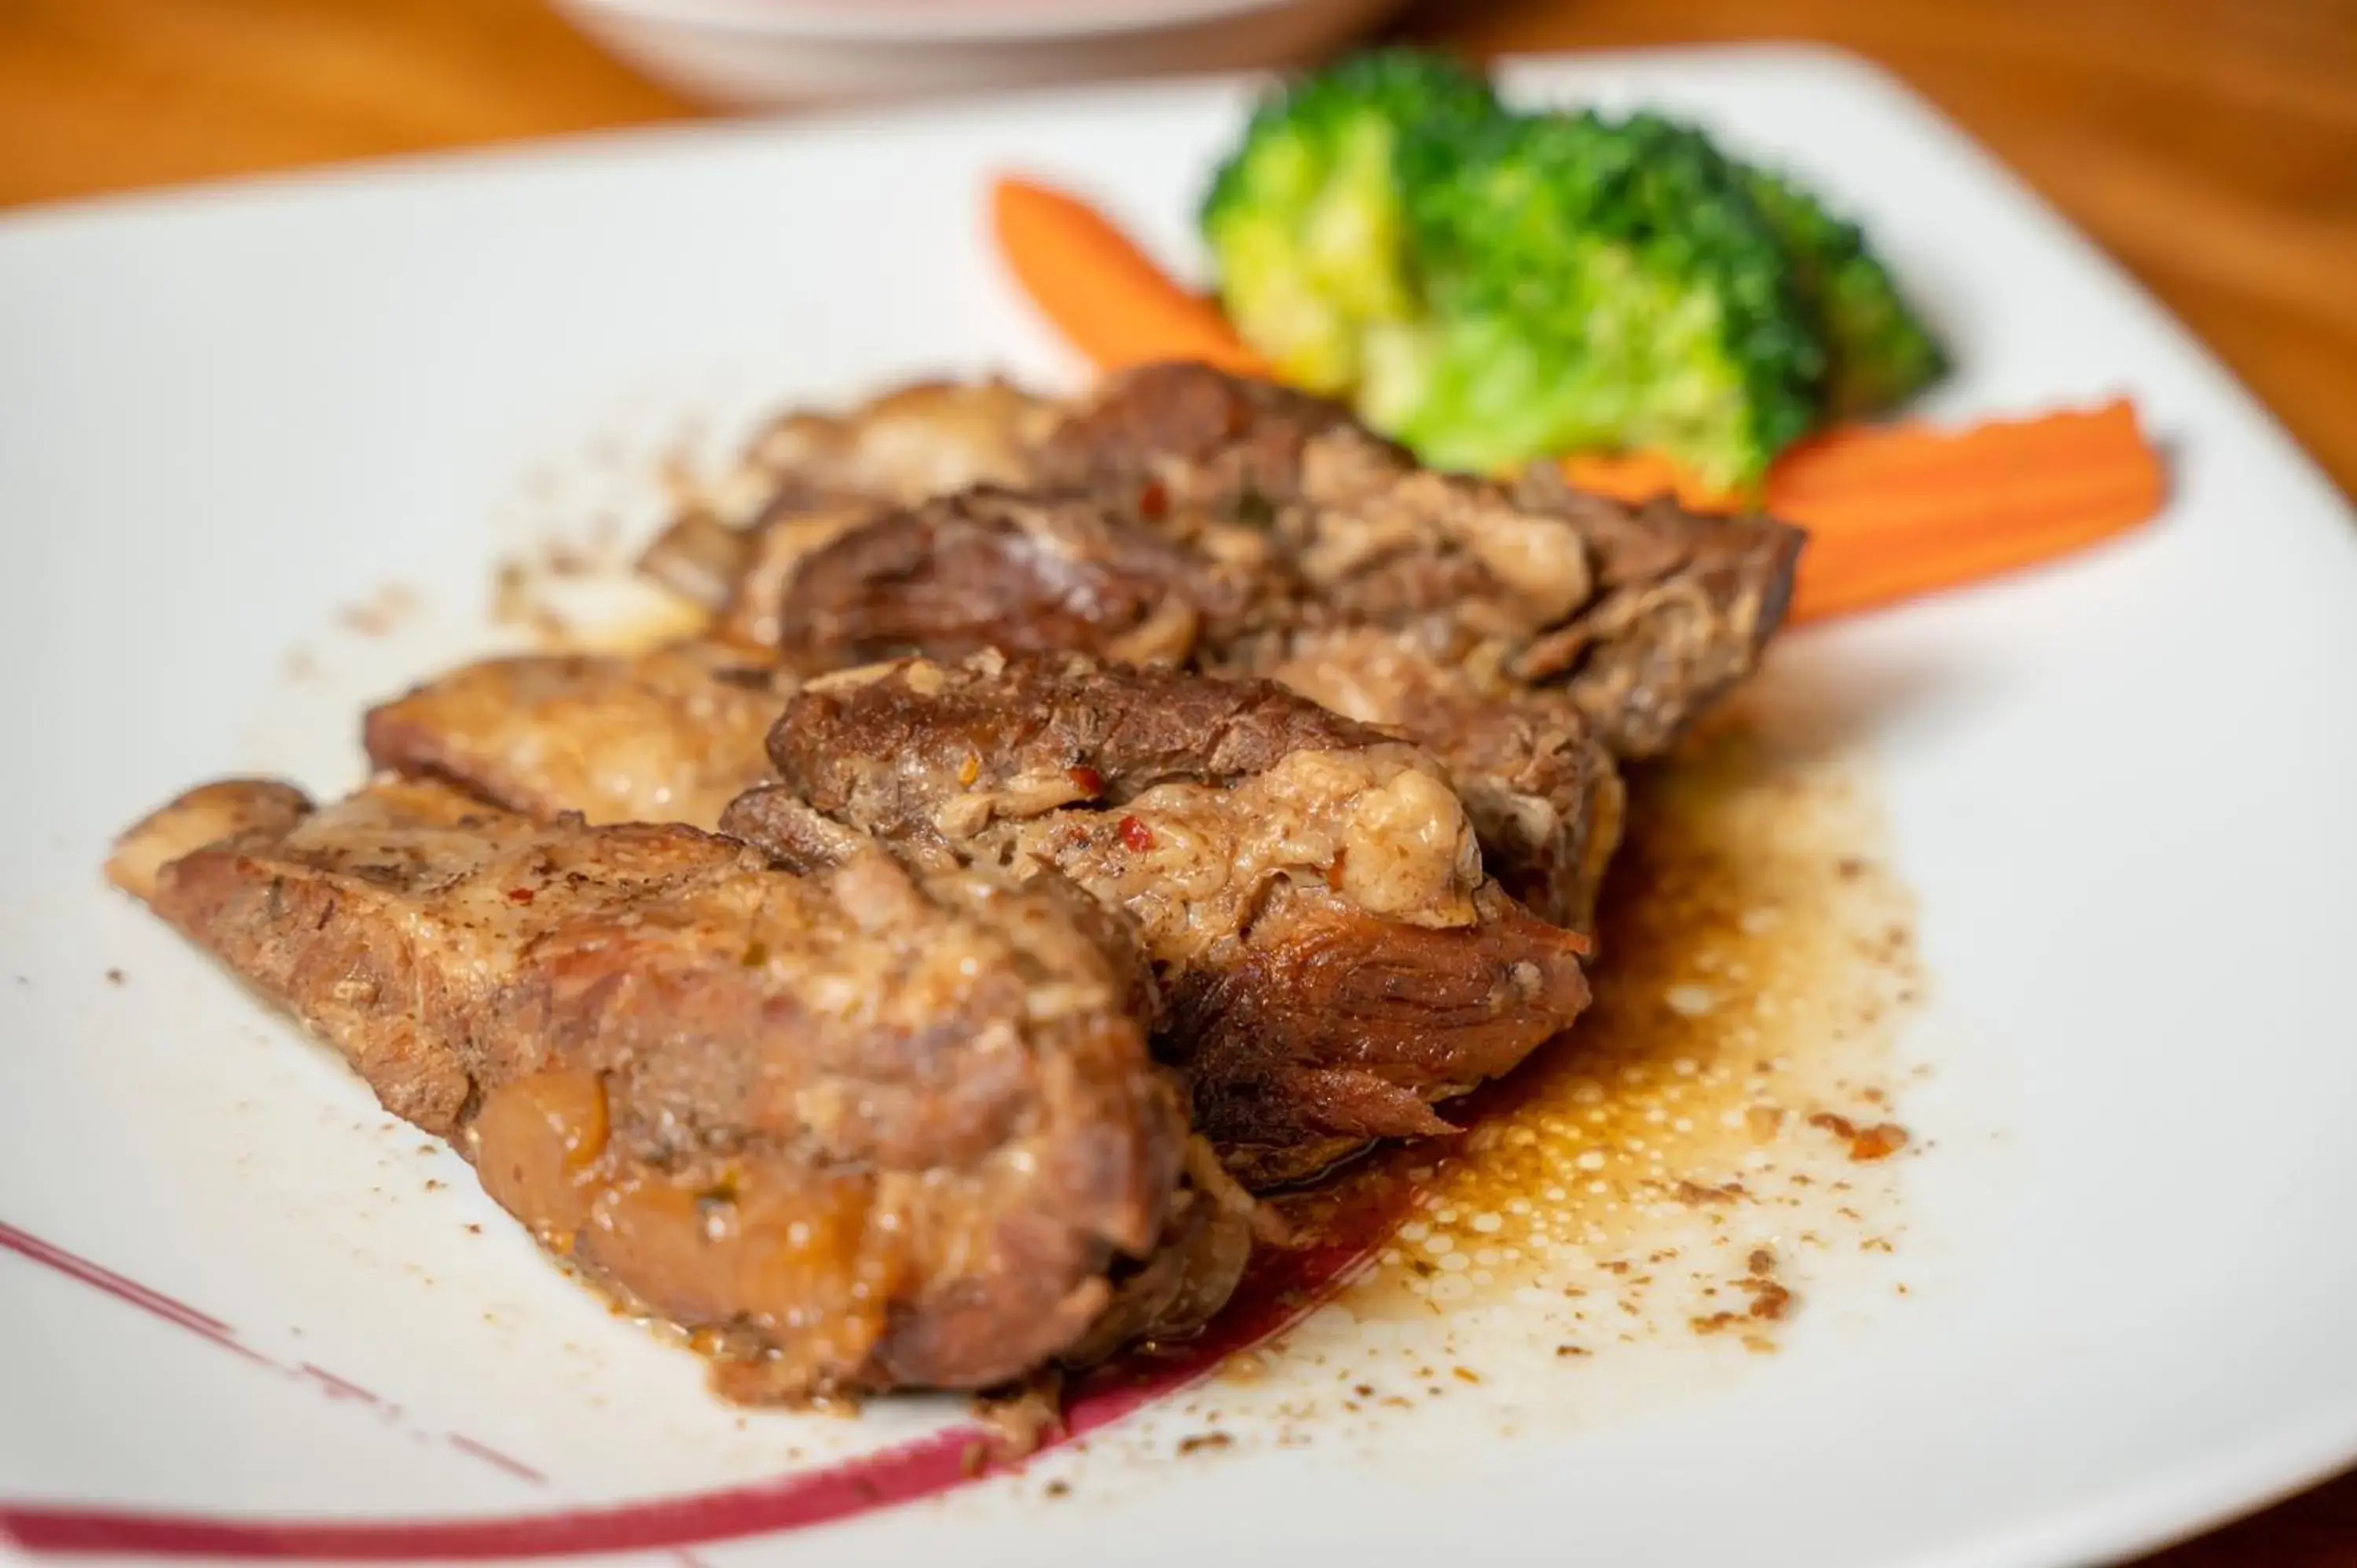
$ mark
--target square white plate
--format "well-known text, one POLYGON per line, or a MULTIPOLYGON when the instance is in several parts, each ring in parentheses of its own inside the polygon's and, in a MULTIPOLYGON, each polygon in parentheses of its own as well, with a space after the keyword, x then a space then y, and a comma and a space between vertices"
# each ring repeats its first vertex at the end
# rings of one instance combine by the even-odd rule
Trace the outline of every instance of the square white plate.
POLYGON ((913 371, 1075 375, 998 275, 980 235, 985 174, 1013 165, 1086 185, 1175 255, 1206 160, 1237 125, 1239 85, 1138 86, 850 119, 683 129, 42 212, 0 221, 0 733, 15 737, 0 813, 0 1529, 52 1550, 493 1555, 693 1546, 705 1561, 1122 1560, 1142 1567, 1315 1552, 1372 1564, 1566 1558, 1612 1564, 2066 1564, 2129 1551, 2249 1505, 2357 1455, 2356 1293, 2357 1029, 2347 955, 2357 944, 2357 542, 2347 506, 2221 369, 2105 262, 1918 102, 1856 63, 1808 50, 1759 49, 1530 62, 1516 86, 1681 110, 1807 175, 1863 214, 1962 350, 1934 413, 2011 413, 2126 390, 2176 452, 2175 501, 2158 526, 2114 548, 2010 583, 1787 639, 1767 678, 1892 689, 1869 736, 1934 987, 1906 1048, 1939 1069, 1904 1110, 1936 1151, 1908 1167, 1910 1303, 1850 1333, 1812 1315, 1749 1376, 1619 1419, 1500 1425, 1435 1408, 1379 1445, 1309 1443, 1172 1466, 1150 1411, 1023 1477, 851 1516, 846 1499, 926 1490, 955 1457, 921 1444, 955 1409, 888 1401, 856 1423, 723 1411, 689 1364, 554 1275, 448 1155, 385 1123, 364 1090, 97 877, 104 843, 133 816, 202 776, 262 767, 334 789, 356 776, 358 703, 475 646, 492 560, 605 507, 626 533, 651 520, 646 466, 694 415, 713 443, 777 403, 843 396, 913 371), (909 1440, 919 1446, 852 1481, 808 1481, 809 1466, 909 1440), (403 634, 362 637, 334 608, 365 603, 403 634))

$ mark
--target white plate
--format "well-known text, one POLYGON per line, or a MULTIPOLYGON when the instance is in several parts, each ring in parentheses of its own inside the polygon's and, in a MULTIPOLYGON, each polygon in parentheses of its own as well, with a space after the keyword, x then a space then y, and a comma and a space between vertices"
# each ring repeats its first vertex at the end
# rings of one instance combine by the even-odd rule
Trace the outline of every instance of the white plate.
MULTIPOLYGON (((2357 940, 2357 534, 2328 484, 2212 360, 2087 246, 1913 99, 1844 59, 1776 48, 1534 63, 1520 83, 1699 113, 1746 149, 1791 159, 1866 214, 1963 349, 1943 411, 2007 412, 2126 389, 2178 452, 2177 499, 2156 529, 2058 569, 1784 642, 1768 683, 1855 695, 1920 917, 1933 998, 1903 1047, 1935 1070, 1900 1106, 1928 1153, 1906 1165, 1907 1237, 1888 1262, 1813 1282, 1781 1356, 1715 1360, 1659 1400, 1565 1369, 1382 1425, 1169 1458, 1213 1402, 1307 1401, 1332 1381, 1330 1317, 1314 1318, 1258 1377, 1132 1417, 1028 1472, 798 1535, 757 1535, 860 1499, 810 1464, 939 1431, 953 1410, 888 1402, 857 1422, 727 1412, 705 1398, 689 1359, 611 1319, 500 1221, 453 1159, 382 1123, 364 1091, 97 878, 107 837, 143 809, 208 773, 271 766, 331 788, 355 776, 358 702, 478 643, 488 565, 556 518, 649 504, 635 465, 696 413, 715 440, 779 399, 842 395, 913 371, 1072 374, 980 242, 984 173, 1015 164, 1092 187, 1176 255, 1205 159, 1236 125, 1235 88, 1128 88, 832 123, 699 128, 21 216, 0 224, 0 502, 13 553, 0 587, 0 713, 15 752, 0 818, 7 957, 0 1000, 0 1520, 51 1546, 385 1553, 695 1547, 702 1560, 1026 1562, 1119 1554, 1140 1566, 1320 1551, 1374 1564, 1567 1557, 1614 1564, 2066 1564, 2126 1552, 2255 1503, 2357 1455, 2357 1255, 2344 1218, 2357 1197, 2357 1042, 2345 956, 2357 940), (425 594, 394 638, 358 636, 334 614, 401 580, 425 594)), ((922 1446, 862 1481, 896 1496, 953 1474, 955 1455, 922 1446)), ((1446 1317, 1399 1333, 1442 1354, 1446 1317)))

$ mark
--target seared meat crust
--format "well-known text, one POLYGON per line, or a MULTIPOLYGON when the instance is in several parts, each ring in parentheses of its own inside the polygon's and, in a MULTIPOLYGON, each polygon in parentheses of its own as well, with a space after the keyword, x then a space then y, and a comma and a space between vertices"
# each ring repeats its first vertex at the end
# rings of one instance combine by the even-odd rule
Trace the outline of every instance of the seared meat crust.
POLYGON ((1039 495, 983 487, 875 515, 799 558, 777 596, 777 643, 791 660, 839 666, 919 650, 951 659, 993 647, 1006 651, 1075 650, 1128 662, 1178 662, 1190 655, 1199 636, 1232 637, 1265 588, 1254 581, 1258 541, 1250 539, 1245 559, 1222 561, 1087 497, 1039 495))
POLYGON ((791 1399, 908 1386, 980 1388, 1020 1375, 1086 1342, 1116 1302, 1134 1326, 1142 1311, 1112 1280, 1168 1239, 1200 1251, 1217 1216, 1179 1195, 1186 1132, 1177 1097, 1146 1057, 1133 955, 1106 948, 1112 927, 1091 903, 1049 877, 1016 889, 967 875, 918 877, 873 849, 815 878, 781 872, 743 846, 683 827, 542 822, 483 807, 438 784, 387 783, 321 809, 280 784, 233 780, 192 791, 126 833, 112 868, 121 884, 347 1057, 390 1110, 468 1153, 489 1191, 548 1244, 645 1309, 697 1331, 719 1358, 719 1386, 736 1398, 791 1399))
POLYGON ((953 667, 920 660, 813 681, 790 703, 770 740, 781 784, 747 796, 724 818, 724 830, 807 857, 815 818, 875 835, 922 868, 975 867, 1017 880, 1049 869, 1135 919, 1170 1003, 1156 1048, 1189 1077, 1197 1126, 1246 1180, 1259 1185, 1306 1174, 1366 1139, 1446 1130, 1429 1106, 1505 1069, 1569 1023, 1587 1001, 1579 940, 1534 918, 1483 876, 1469 823, 1437 764, 1414 746, 1348 721, 1274 684, 1100 665, 1082 656, 982 657, 953 667))
MULTIPOLYGON (((1191 363, 1146 367, 1113 380, 1044 439, 1034 474, 1044 482, 1167 495, 1174 512, 1265 521, 1298 584, 1293 628, 1381 627, 1444 668, 1469 671, 1493 695, 1540 686, 1564 690, 1617 756, 1656 756, 1752 665, 1781 620, 1803 535, 1766 517, 1711 517, 1686 511, 1665 499, 1638 508, 1569 489, 1552 469, 1534 473, 1516 488, 1428 470, 1328 403, 1191 363)), ((1209 659, 1213 666, 1264 674, 1290 654, 1282 636, 1244 639, 1209 659)))
POLYGON ((951 540, 941 526, 958 508, 915 519, 866 490, 866 510, 810 512, 825 478, 786 478, 791 464, 766 468, 783 495, 804 497, 755 533, 723 622, 724 635, 755 645, 818 647, 843 660, 909 650, 954 658, 981 646, 1073 649, 1125 658, 1158 571, 1166 616, 1144 657, 1196 660, 1216 671, 1266 674, 1289 659, 1297 634, 1372 627, 1495 698, 1537 690, 1564 692, 1616 757, 1657 756, 1751 667, 1781 621, 1803 535, 1762 516, 1702 516, 1664 499, 1636 507, 1570 489, 1554 469, 1535 469, 1516 486, 1427 470, 1332 403, 1196 364, 1162 364, 1128 371, 1056 419, 1046 403, 1026 405, 1024 440, 1006 446, 986 484, 1031 486, 1028 503, 997 491, 995 556, 970 532, 951 540), (901 639, 842 637, 829 618, 848 602, 901 639), (1079 543, 1058 543, 1052 520, 1091 504, 1095 509, 1079 543), (1247 596, 1211 610, 1200 601, 1206 575, 1247 596), (823 581, 800 586, 831 541, 841 542, 823 581), (1234 570, 1244 540, 1257 541, 1250 571, 1234 570), (883 607, 905 585, 922 604, 883 607), (1161 537, 1166 553, 1135 542, 1139 531, 1161 537), (1182 634, 1188 609, 1201 622, 1191 639, 1182 634), (1017 564, 1017 538, 1036 548, 1017 564))
POLYGON ((674 822, 711 830, 729 800, 767 776, 764 739, 792 685, 768 659, 703 642, 685 642, 635 655, 543 655, 494 659, 462 667, 370 711, 363 725, 365 749, 375 767, 409 776, 447 778, 490 803, 536 817, 576 811, 592 822, 674 822))

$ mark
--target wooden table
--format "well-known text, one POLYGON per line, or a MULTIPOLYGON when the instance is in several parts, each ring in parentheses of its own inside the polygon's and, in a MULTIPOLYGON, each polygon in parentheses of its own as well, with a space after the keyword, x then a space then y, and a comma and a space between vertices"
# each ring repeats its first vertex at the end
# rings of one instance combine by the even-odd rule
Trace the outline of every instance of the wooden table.
MULTIPOLYGON (((2357 0, 1428 0, 1409 12, 1401 31, 1482 52, 1764 38, 1824 39, 1889 66, 1981 137, 2136 272, 2222 355, 2348 490, 2357 494, 2357 0)), ((375 154, 468 145, 694 114, 696 108, 597 52, 532 0, 0 0, 0 206, 375 154)), ((2357 1562, 2357 1476, 2158 1558, 2146 1568, 2345 1568, 2357 1562)))

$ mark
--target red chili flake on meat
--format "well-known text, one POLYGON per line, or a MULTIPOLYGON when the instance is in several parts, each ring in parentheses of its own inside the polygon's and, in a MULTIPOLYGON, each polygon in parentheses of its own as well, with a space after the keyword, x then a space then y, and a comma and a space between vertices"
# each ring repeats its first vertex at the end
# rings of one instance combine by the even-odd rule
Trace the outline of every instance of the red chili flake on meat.
POLYGON ((1122 841, 1131 851, 1142 854, 1151 849, 1156 842, 1152 830, 1135 816, 1125 816, 1118 824, 1117 829, 1122 841))
POLYGON ((508 889, 506 897, 510 902, 519 905, 530 905, 534 901, 535 894, 532 889, 523 886, 508 889))
POLYGON ((1149 519, 1160 518, 1168 511, 1169 497, 1167 487, 1158 479, 1150 479, 1142 487, 1138 499, 1138 510, 1141 515, 1149 519))
POLYGON ((1068 777, 1076 788, 1080 789, 1087 796, 1093 797, 1101 794, 1104 787, 1104 779, 1101 772, 1092 768, 1082 766, 1077 766, 1067 769, 1068 777))

